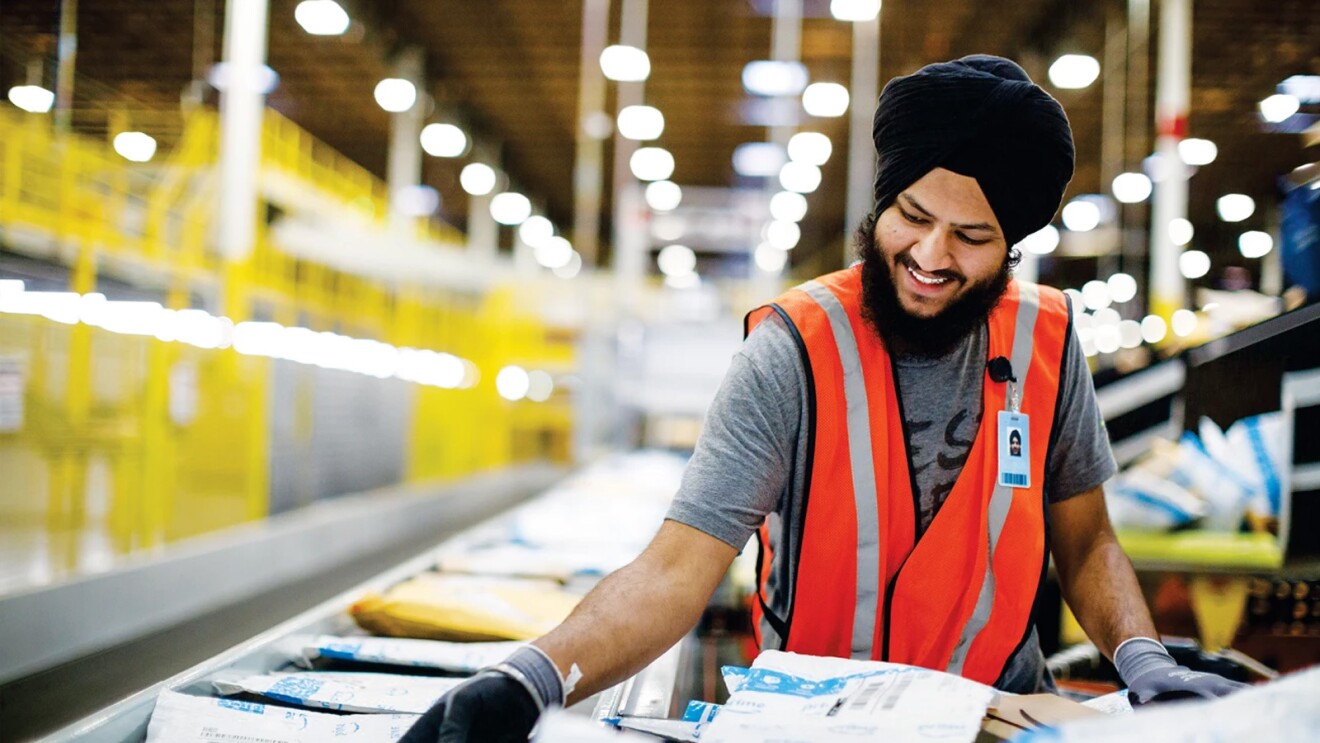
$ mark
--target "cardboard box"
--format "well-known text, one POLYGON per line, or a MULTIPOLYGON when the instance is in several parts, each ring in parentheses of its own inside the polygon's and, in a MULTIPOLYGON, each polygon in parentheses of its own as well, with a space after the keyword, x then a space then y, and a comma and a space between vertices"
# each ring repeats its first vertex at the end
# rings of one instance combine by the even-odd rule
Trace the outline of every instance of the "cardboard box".
POLYGON ((975 743, 996 743, 1010 740, 1016 735, 1024 731, 1055 725, 1071 720, 1104 715, 1103 713, 1062 697, 1050 694, 1012 695, 1002 694, 988 711, 975 743))

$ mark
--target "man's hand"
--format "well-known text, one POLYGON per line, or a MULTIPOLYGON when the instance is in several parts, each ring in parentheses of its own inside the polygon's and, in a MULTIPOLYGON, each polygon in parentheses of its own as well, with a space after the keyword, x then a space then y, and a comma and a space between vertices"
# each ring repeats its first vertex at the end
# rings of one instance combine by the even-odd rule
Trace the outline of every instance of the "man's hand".
POLYGON ((521 647, 503 663, 483 671, 446 694, 400 739, 399 743, 526 743, 542 712, 549 706, 563 706, 565 699, 564 683, 552 661, 535 645, 521 647))
POLYGON ((1130 639, 1121 644, 1115 653, 1114 661, 1120 675, 1129 686, 1128 700, 1134 707, 1149 703, 1184 699, 1213 698, 1229 694, 1247 686, 1214 674, 1193 671, 1177 664, 1160 643, 1150 638, 1139 637, 1130 639))

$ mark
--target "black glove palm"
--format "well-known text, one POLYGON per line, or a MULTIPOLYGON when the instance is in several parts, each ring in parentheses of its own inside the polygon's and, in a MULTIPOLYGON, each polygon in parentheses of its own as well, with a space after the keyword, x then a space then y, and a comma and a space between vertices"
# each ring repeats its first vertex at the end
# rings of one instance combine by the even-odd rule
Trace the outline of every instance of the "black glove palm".
POLYGON ((1215 674, 1192 671, 1182 666, 1158 668, 1144 672, 1130 683, 1128 699, 1133 706, 1155 702, 1174 701, 1183 699, 1214 698, 1227 695, 1247 685, 1229 680, 1215 674))
POLYGON ((399 743, 526 743, 539 716, 538 707, 527 688, 504 673, 492 670, 483 672, 449 692, 440 700, 400 739, 399 743))

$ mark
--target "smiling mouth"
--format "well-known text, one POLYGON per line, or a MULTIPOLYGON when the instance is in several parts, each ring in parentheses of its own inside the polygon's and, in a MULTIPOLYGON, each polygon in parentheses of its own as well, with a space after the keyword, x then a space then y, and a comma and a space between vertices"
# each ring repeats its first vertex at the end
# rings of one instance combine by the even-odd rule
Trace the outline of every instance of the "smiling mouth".
POLYGON ((905 264, 904 267, 916 281, 923 285, 932 286, 939 286, 949 282, 951 279, 947 277, 942 278, 928 277, 924 276, 913 268, 905 264))

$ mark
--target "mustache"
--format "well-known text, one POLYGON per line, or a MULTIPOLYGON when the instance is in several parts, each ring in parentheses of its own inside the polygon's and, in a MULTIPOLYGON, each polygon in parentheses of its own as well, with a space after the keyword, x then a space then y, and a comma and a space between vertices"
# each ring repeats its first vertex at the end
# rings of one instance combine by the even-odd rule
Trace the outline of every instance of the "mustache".
POLYGON ((929 271, 920 267, 910 253, 910 248, 896 255, 894 261, 902 266, 919 271, 940 278, 947 278, 962 283, 966 283, 966 277, 960 272, 950 269, 945 269, 933 271, 929 271))

